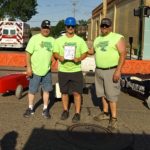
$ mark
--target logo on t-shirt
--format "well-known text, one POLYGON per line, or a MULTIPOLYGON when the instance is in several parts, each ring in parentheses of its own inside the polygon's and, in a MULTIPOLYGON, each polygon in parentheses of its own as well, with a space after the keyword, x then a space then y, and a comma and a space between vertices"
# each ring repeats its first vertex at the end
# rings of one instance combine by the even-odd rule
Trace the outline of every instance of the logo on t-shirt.
POLYGON ((74 42, 66 42, 65 44, 64 42, 64 47, 67 46, 72 46, 77 47, 77 44, 74 42))
POLYGON ((52 47, 52 46, 51 42, 46 42, 42 41, 41 43, 41 47, 44 48, 46 48, 47 51, 51 51, 52 47))
POLYGON ((97 46, 95 47, 100 49, 100 51, 105 51, 103 52, 107 51, 106 47, 107 47, 109 42, 107 41, 102 41, 104 42, 100 42, 96 45, 97 46))

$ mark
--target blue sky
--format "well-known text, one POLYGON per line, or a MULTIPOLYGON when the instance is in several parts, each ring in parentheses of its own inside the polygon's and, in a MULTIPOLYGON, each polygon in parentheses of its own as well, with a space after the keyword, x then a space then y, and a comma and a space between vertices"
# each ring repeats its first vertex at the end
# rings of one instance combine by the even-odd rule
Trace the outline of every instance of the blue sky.
POLYGON ((38 14, 37 14, 31 18, 33 19, 27 22, 29 23, 31 27, 40 27, 42 20, 46 19, 50 20, 52 25, 56 25, 57 24, 59 20, 65 19, 67 17, 71 16, 75 16, 76 20, 80 20, 82 19, 86 20, 90 18, 92 14, 92 10, 97 6, 100 4, 101 4, 102 0, 37 0, 38 5, 37 8, 38 14))

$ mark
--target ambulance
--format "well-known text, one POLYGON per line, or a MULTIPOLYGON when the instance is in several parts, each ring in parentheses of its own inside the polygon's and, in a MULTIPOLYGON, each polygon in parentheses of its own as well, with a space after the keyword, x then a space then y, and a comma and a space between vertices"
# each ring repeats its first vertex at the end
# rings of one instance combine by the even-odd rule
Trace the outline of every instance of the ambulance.
POLYGON ((30 26, 24 22, 20 21, 0 21, 0 48, 12 48, 20 50, 26 49, 25 48, 31 36, 30 26))

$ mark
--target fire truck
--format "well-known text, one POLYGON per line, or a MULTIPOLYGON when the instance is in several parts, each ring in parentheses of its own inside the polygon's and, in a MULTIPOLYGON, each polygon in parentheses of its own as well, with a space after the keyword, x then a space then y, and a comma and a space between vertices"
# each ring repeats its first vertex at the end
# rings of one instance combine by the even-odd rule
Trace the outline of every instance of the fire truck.
POLYGON ((29 39, 31 36, 30 26, 24 22, 20 21, 0 21, 0 48, 13 48, 17 49, 22 50, 25 48, 29 40, 29 39))

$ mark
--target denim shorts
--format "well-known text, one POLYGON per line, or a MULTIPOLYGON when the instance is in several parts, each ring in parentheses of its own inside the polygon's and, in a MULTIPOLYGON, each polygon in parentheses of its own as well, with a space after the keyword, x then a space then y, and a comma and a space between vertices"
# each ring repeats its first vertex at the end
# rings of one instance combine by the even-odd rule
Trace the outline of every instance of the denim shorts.
POLYGON ((52 89, 52 77, 50 72, 49 72, 44 76, 39 76, 35 74, 33 74, 33 76, 29 78, 29 93, 36 94, 34 93, 38 92, 38 89, 41 84, 41 86, 43 91, 49 92, 52 91, 53 87, 52 89))

